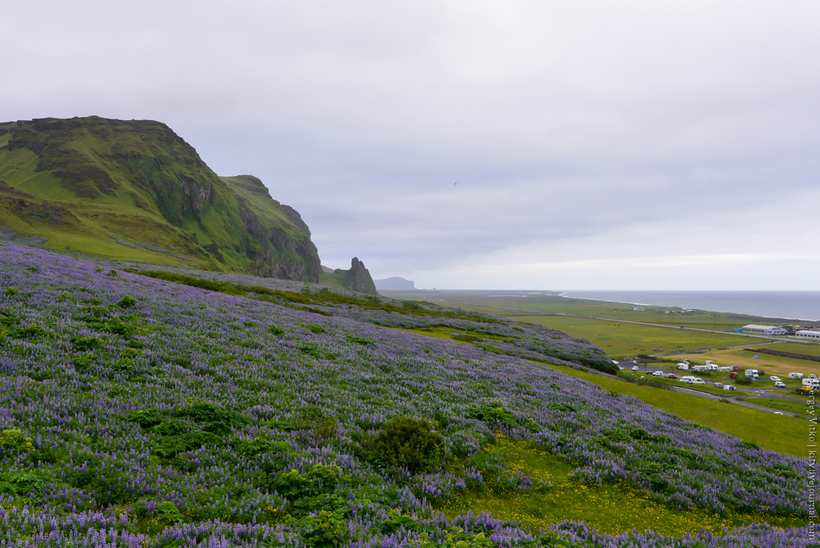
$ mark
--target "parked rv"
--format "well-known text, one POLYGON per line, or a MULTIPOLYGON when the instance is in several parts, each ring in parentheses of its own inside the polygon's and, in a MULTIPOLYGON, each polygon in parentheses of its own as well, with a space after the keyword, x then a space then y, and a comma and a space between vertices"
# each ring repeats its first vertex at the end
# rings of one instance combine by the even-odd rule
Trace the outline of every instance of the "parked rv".
POLYGON ((818 379, 816 375, 811 375, 808 377, 802 379, 802 385, 815 389, 820 388, 820 379, 818 379))
POLYGON ((684 362, 682 362, 677 364, 677 369, 680 370, 687 371, 689 368, 689 364, 684 362))
POLYGON ((802 379, 804 375, 801 373, 791 372, 793 373, 789 373, 788 376, 790 379, 794 379, 798 380, 802 379))
POLYGON ((733 385, 727 384, 723 386, 724 391, 725 390, 732 391, 736 390, 736 387, 733 385))
POLYGON ((683 382, 690 384, 705 384, 703 380, 703 379, 693 376, 684 376, 679 379, 683 382))

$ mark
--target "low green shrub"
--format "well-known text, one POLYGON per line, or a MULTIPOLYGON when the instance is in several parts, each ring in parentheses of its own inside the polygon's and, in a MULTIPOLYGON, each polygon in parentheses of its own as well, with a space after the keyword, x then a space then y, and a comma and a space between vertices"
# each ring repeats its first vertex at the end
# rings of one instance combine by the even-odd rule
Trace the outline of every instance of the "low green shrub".
POLYGON ((446 453, 443 435, 434 430, 427 420, 400 416, 392 419, 385 424, 384 428, 375 438, 372 442, 372 449, 376 452, 386 461, 394 467, 405 467, 412 473, 437 470, 441 468, 445 462, 446 453))
POLYGON ((5 429, 0 435, 0 449, 17 453, 26 452, 34 450, 34 446, 30 437, 25 436, 21 430, 11 429, 5 429))
POLYGON ((6 472, 0 472, 0 494, 23 495, 30 493, 35 493, 41 490, 54 480, 43 472, 39 471, 30 472, 14 471, 8 471, 6 472))
POLYGON ((74 336, 70 338, 70 339, 74 346, 77 351, 82 352, 98 348, 102 345, 102 341, 98 338, 89 336, 85 337, 79 336, 74 336))
POLYGON ((295 429, 306 433, 312 442, 320 446, 326 445, 338 435, 338 418, 325 412, 317 406, 311 406, 301 410, 294 418, 292 423, 295 429))
POLYGON ((117 304, 117 306, 124 309, 134 307, 136 304, 136 299, 130 295, 126 295, 120 299, 120 300, 117 304))

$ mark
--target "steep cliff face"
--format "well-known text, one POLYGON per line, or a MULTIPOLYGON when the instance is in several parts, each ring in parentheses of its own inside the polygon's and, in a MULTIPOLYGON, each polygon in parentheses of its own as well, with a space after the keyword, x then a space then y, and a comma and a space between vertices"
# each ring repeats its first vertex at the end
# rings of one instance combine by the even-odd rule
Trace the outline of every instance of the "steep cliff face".
POLYGON ((66 120, 46 119, 0 124, 0 226, 12 229, 22 237, 47 238, 46 245, 114 258, 163 263, 186 262, 193 266, 318 283, 320 262, 308 228, 296 211, 273 200, 260 180, 250 176, 218 177, 190 145, 162 123, 150 121, 122 121, 91 117, 66 120), (43 211, 60 213, 43 216, 43 211))
POLYGON ((234 192, 240 205, 243 228, 249 237, 264 244, 259 246, 249 246, 248 253, 254 263, 251 273, 258 276, 307 281, 315 283, 319 281, 320 262, 316 248, 310 239, 310 231, 299 214, 292 208, 281 204, 270 197, 268 190, 258 178, 247 175, 220 178, 234 192), (283 216, 291 231, 269 221, 277 215, 283 216), (302 237, 293 237, 293 231, 298 232, 302 237))

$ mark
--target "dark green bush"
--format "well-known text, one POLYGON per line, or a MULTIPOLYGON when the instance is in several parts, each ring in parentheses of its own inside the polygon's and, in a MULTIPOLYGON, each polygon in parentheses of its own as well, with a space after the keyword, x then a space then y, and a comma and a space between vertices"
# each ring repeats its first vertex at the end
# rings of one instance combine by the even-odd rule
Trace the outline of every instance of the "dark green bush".
POLYGON ((372 341, 366 338, 352 335, 347 335, 346 340, 351 343, 358 344, 364 346, 374 347, 376 345, 372 341))
POLYGON ((96 501, 105 506, 116 503, 121 504, 135 499, 136 495, 127 489, 127 485, 129 477, 127 473, 117 471, 113 471, 96 457, 90 454, 84 454, 82 467, 75 466, 66 476, 66 482, 72 486, 90 492, 96 501))
POLYGON ((102 341, 95 337, 71 337, 71 341, 74 345, 76 350, 82 352, 97 348, 98 348, 102 345, 102 341))
POLYGON ((136 299, 129 295, 126 295, 120 299, 120 300, 117 304, 118 307, 123 308, 130 308, 136 305, 136 299))
POLYGON ((213 447, 221 444, 221 438, 212 433, 203 431, 194 431, 175 436, 168 435, 163 437, 154 452, 159 457, 165 459, 171 459, 180 453, 197 449, 203 447, 213 447))
POLYGON ((306 539, 308 546, 319 548, 327 548, 345 545, 348 542, 350 534, 347 527, 347 521, 341 513, 322 510, 314 517, 308 517, 302 520, 303 526, 301 533, 306 539))
POLYGON ((514 416, 504 408, 500 402, 494 402, 489 404, 485 404, 472 408, 467 411, 467 417, 486 422, 496 422, 510 428, 516 426, 516 420, 514 416))
POLYGON ((432 425, 427 420, 408 417, 395 417, 386 423, 383 430, 376 436, 372 443, 372 449, 394 467, 405 467, 412 473, 439 469, 444 464, 446 455, 443 435, 432 429, 432 425))
POLYGON ((322 409, 317 406, 311 406, 301 410, 293 420, 293 426, 298 430, 308 432, 311 439, 303 441, 309 441, 317 445, 322 446, 326 444, 336 437, 338 429, 338 420, 335 416, 325 413, 322 409))
POLYGON ((17 324, 20 320, 10 313, 4 310, 0 310, 0 327, 5 327, 10 328, 17 324))
POLYGON ((315 497, 332 490, 334 486, 338 483, 341 470, 338 466, 315 464, 303 474, 294 468, 284 473, 274 475, 270 478, 269 487, 292 501, 306 497, 315 497))
POLYGON ((0 493, 4 494, 21 495, 39 491, 53 481, 50 477, 43 472, 39 471, 28 472, 16 471, 9 471, 5 472, 0 472, 0 493))
POLYGON ((202 424, 223 423, 229 426, 239 426, 247 423, 247 419, 238 413, 230 411, 211 403, 205 402, 195 402, 190 405, 176 410, 172 416, 183 418, 188 418, 194 422, 202 424))
POLYGON ((25 339, 36 338, 40 336, 45 334, 45 330, 41 327, 35 324, 30 324, 29 326, 17 328, 12 330, 9 335, 14 338, 21 338, 25 339))
POLYGON ((150 428, 160 424, 167 418, 155 408, 143 409, 145 410, 134 411, 129 414, 129 419, 131 422, 135 422, 144 428, 150 428))

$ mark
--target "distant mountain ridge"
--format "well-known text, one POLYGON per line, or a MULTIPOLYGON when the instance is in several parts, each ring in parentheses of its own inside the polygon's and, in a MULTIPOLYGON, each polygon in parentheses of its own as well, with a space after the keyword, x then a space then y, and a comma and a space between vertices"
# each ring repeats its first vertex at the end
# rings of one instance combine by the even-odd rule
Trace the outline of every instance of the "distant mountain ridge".
POLYGON ((67 119, 48 119, 0 123, 0 222, 5 238, 37 238, 52 247, 111 258, 226 271, 245 272, 254 275, 319 283, 320 261, 309 230, 297 211, 274 200, 263 183, 254 176, 219 177, 206 165, 193 148, 166 125, 156 121, 126 121, 91 117, 67 119))
POLYGON ((388 277, 390 278, 374 280, 375 287, 379 291, 409 291, 416 290, 416 288, 413 281, 398 277, 388 277))

